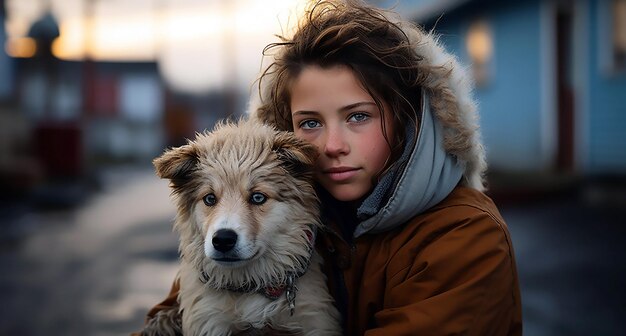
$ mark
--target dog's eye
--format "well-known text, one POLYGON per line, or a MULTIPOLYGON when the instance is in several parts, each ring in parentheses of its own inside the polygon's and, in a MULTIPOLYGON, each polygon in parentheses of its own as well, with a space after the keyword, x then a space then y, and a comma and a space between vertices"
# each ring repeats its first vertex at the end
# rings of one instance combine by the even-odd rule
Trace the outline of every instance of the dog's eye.
POLYGON ((260 205, 266 202, 267 198, 267 196, 262 193, 258 192, 253 192, 255 193, 252 193, 249 200, 250 202, 251 203, 255 205, 260 205))
POLYGON ((217 198, 214 194, 210 193, 203 197, 203 202, 204 200, 205 205, 210 206, 214 206, 217 202, 217 198))

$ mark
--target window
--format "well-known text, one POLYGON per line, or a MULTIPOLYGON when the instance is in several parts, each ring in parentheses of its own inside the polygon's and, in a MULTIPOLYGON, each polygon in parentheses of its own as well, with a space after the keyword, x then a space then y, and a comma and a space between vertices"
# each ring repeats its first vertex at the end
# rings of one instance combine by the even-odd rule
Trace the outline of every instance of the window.
POLYGON ((626 69, 626 0, 613 0, 613 6, 612 10, 613 20, 612 19, 613 25, 613 63, 615 69, 623 70, 626 69))
POLYGON ((477 20, 470 24, 466 38, 466 47, 471 63, 471 69, 476 85, 483 86, 488 83, 490 76, 490 67, 493 51, 493 39, 491 30, 488 24, 485 20, 477 20))

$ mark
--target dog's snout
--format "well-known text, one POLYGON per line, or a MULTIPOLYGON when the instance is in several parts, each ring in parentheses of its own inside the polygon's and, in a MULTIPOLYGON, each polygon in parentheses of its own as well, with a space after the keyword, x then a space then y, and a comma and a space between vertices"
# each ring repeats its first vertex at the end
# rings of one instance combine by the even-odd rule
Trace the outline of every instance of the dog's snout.
POLYGON ((213 245, 216 250, 224 253, 230 251, 235 245, 237 241, 238 237, 237 233, 235 231, 228 229, 220 229, 213 235, 212 242, 213 245))

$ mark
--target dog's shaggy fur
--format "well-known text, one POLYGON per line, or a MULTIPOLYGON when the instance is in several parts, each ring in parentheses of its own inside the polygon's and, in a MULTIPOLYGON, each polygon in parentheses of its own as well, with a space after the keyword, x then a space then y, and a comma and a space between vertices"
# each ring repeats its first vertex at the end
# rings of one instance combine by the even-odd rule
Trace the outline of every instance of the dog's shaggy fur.
MULTIPOLYGON (((183 146, 169 150, 154 161, 158 176, 171 180, 170 186, 178 209, 175 227, 180 236, 181 269, 179 274, 181 287, 179 298, 182 317, 182 334, 188 335, 264 334, 267 330, 308 335, 340 335, 339 315, 326 288, 325 277, 321 271, 321 258, 313 248, 315 233, 320 226, 318 202, 312 184, 312 164, 317 154, 314 147, 294 137, 292 133, 278 131, 254 121, 220 124, 210 133, 198 134, 196 139, 183 146), (267 289, 285 288, 289 278, 295 278, 295 309, 290 309, 286 294, 278 291, 277 299, 267 295, 267 289)), ((155 318, 154 329, 179 331, 168 324, 181 316, 166 311, 155 318)))

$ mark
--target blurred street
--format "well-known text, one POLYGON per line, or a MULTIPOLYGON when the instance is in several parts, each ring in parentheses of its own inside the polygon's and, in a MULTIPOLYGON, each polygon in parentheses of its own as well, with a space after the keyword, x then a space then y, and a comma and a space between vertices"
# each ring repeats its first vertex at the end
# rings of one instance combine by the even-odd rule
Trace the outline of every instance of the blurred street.
MULTIPOLYGON (((4 294, 0 324, 0 335, 124 335, 140 327, 147 309, 165 296, 177 270, 176 235, 170 230, 175 208, 170 203, 167 183, 156 178, 149 167, 141 168, 117 168, 101 174, 99 191, 90 195, 76 209, 36 211, 25 211, 2 217, 2 247, 0 251, 0 288, 4 294)), ((593 186, 584 185, 532 201, 528 198, 511 201, 505 192, 497 195, 502 201, 501 211, 509 226, 515 245, 524 306, 525 335, 621 335, 626 328, 625 313, 626 248, 623 243, 626 229, 618 211, 624 207, 622 191, 618 190, 610 194, 593 186), (609 201, 601 198, 608 195, 609 201)))
POLYGON ((524 329, 524 334, 534 336, 561 335, 624 335, 626 310, 626 247, 624 240, 626 229, 623 211, 626 207, 626 188, 594 182, 579 184, 548 196, 534 195, 539 199, 520 202, 500 202, 500 210, 509 227, 515 247, 522 294, 524 329))
POLYGON ((0 335, 124 335, 141 326, 146 309, 166 294, 176 271, 177 263, 177 242, 171 226, 175 208, 170 204, 167 183, 158 179, 150 169, 117 169, 103 174, 101 191, 88 197, 79 208, 64 211, 26 212, 15 216, 10 223, 2 218, 2 247, 0 251, 0 266, 3 270, 0 280, 0 289, 5 295, 1 306, 0 335))

